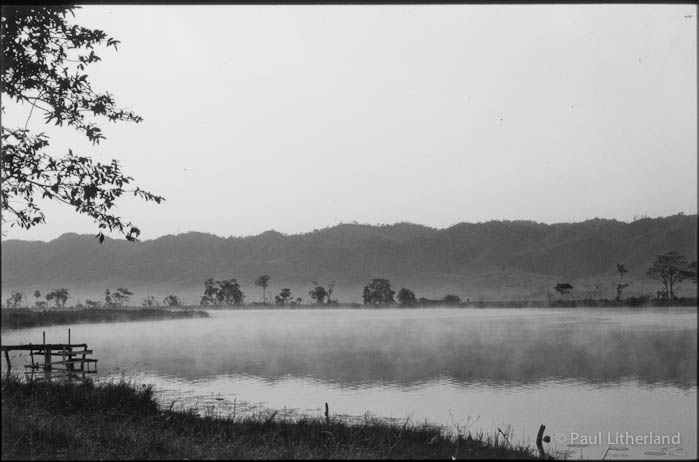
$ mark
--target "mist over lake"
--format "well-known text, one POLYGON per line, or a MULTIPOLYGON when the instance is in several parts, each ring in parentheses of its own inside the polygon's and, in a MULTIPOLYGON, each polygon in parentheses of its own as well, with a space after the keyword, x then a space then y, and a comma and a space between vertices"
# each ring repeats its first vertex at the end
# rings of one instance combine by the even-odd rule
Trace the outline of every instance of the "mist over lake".
MULTIPOLYGON (((540 423, 554 432, 682 432, 682 446, 692 458, 696 447, 697 335, 695 308, 660 308, 656 309, 408 309, 260 310, 210 311, 211 318, 191 320, 79 325, 72 326, 74 339, 85 342, 100 353, 100 378, 128 377, 159 385, 159 398, 164 405, 193 406, 226 414, 278 409, 289 415, 305 414, 318 415, 326 401, 334 413, 357 417, 367 412, 398 419, 428 420, 450 426, 466 426, 473 431, 493 431, 510 426, 518 440, 531 442, 540 423)), ((47 331, 47 340, 58 341, 67 334, 65 325, 3 334, 3 343, 41 339, 41 331, 47 331)), ((646 457, 640 447, 635 447, 637 457, 646 457)))

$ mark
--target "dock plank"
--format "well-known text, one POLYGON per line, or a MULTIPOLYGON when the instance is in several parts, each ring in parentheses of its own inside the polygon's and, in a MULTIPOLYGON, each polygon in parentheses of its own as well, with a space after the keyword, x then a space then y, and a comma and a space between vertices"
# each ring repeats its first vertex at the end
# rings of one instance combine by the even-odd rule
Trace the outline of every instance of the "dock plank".
POLYGON ((92 363, 96 363, 98 359, 91 359, 85 358, 87 359, 81 359, 67 360, 52 362, 51 365, 61 365, 71 364, 92 363))
POLYGON ((53 351, 52 350, 51 355, 58 356, 64 356, 62 355, 68 356, 85 355, 89 355, 93 354, 93 350, 84 350, 78 351, 72 350, 74 351, 66 350, 61 350, 59 351, 53 351))
POLYGON ((65 350, 68 348, 87 348, 87 344, 47 344, 9 345, 0 345, 0 351, 25 350, 34 350, 38 351, 51 350, 65 350))

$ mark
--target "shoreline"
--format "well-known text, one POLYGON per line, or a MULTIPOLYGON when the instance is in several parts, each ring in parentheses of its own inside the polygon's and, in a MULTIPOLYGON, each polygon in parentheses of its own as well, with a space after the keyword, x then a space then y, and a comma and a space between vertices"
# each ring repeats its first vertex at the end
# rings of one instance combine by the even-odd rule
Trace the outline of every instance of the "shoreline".
POLYGON ((379 418, 366 417, 363 422, 350 424, 330 414, 325 417, 301 417, 294 421, 275 420, 276 412, 266 412, 250 417, 221 416, 214 414, 200 416, 192 409, 181 411, 165 410, 156 404, 152 385, 141 386, 125 381, 95 385, 91 380, 81 384, 34 382, 25 382, 13 377, 2 380, 2 460, 42 459, 61 460, 148 459, 359 459, 542 459, 532 447, 509 443, 509 439, 497 435, 469 434, 460 429, 452 430, 427 423, 390 423, 379 418))
POLYGON ((360 309, 418 309, 441 308, 615 308, 698 307, 698 298, 679 298, 674 300, 645 300, 641 301, 630 299, 617 301, 613 300, 519 300, 491 301, 471 301, 452 303, 447 303, 437 300, 426 303, 419 303, 411 305, 390 304, 384 305, 367 305, 359 303, 307 304, 295 305, 282 305, 257 303, 249 304, 222 306, 207 305, 203 306, 191 306, 190 309, 219 310, 273 309, 360 309))
POLYGON ((633 300, 609 300, 505 301, 462 302, 454 303, 433 302, 404 306, 396 304, 390 305, 365 305, 357 303, 311 304, 295 305, 277 305, 260 303, 226 306, 210 306, 159 307, 153 308, 134 307, 87 309, 57 309, 40 311, 27 308, 12 309, 4 308, 0 310, 2 331, 22 329, 45 326, 103 322, 150 321, 159 320, 209 318, 207 311, 234 310, 314 310, 359 309, 377 310, 392 309, 404 310, 419 309, 475 309, 498 308, 508 309, 595 308, 621 308, 628 309, 659 308, 686 308, 697 307, 697 298, 683 298, 674 300, 647 300, 640 304, 635 304, 633 300))
POLYGON ((1 309, 0 314, 2 331, 22 329, 45 326, 100 322, 148 321, 157 320, 202 318, 209 317, 209 314, 201 310, 177 310, 145 308, 137 309, 91 309, 69 310, 50 310, 36 311, 26 308, 19 309, 1 309))

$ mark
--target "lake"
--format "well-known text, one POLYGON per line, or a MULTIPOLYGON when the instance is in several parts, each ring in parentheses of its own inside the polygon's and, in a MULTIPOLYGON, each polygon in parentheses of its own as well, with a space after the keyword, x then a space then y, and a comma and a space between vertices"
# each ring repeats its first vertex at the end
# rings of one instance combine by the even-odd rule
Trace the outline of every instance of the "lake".
MULTIPOLYGON (((497 433, 499 429, 511 434, 512 439, 533 445, 540 424, 545 424, 552 441, 547 445, 576 458, 638 458, 697 458, 697 308, 627 309, 432 309, 287 309, 211 311, 208 319, 92 324, 44 327, 2 333, 2 344, 40 343, 43 330, 49 343, 67 342, 67 328, 71 326, 73 343, 87 343, 98 359, 99 378, 107 380, 124 376, 143 383, 155 383, 161 404, 178 408, 195 406, 203 412, 238 414, 275 409, 288 416, 303 414, 321 416, 327 401, 331 414, 357 419, 366 413, 399 421, 432 422, 463 431, 497 433)), ((12 364, 29 360, 16 354, 12 364)))

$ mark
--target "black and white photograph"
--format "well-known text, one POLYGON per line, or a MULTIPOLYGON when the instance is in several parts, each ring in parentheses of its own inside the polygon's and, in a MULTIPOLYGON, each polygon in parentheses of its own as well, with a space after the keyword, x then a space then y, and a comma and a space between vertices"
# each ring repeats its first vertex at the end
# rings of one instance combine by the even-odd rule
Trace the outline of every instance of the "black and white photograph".
POLYGON ((697 131, 697 4, 283 3, 2 4, 0 25, 1 71, 1 333, 2 460, 499 459, 552 460, 697 460, 697 131))

